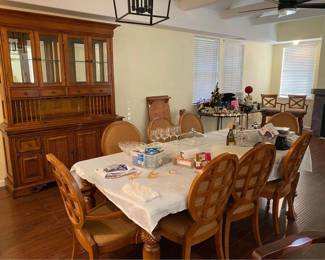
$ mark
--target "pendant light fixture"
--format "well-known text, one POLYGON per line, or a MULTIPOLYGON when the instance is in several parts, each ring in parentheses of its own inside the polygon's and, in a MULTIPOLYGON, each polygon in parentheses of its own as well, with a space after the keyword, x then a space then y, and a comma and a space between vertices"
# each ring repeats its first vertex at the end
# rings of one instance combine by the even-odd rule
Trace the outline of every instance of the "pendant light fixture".
POLYGON ((154 0, 113 0, 116 20, 116 22, 136 24, 147 25, 155 25, 169 19, 169 14, 170 10, 171 0, 158 0, 154 5, 154 0), (165 15, 158 14, 157 9, 157 5, 156 7, 158 1, 166 5, 164 12, 165 15))

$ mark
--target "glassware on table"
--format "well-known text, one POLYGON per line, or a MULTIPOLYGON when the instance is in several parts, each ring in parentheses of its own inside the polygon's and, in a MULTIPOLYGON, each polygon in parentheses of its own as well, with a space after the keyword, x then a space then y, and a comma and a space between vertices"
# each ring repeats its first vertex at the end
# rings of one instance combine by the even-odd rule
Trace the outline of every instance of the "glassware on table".
POLYGON ((175 126, 174 129, 174 135, 178 141, 179 139, 180 141, 181 131, 181 130, 179 126, 175 126))
POLYGON ((167 128, 163 129, 161 129, 160 133, 160 137, 163 141, 165 143, 169 136, 169 134, 167 128))
POLYGON ((150 138, 152 142, 156 142, 159 141, 160 137, 158 131, 158 129, 153 129, 155 130, 152 130, 150 134, 150 138))

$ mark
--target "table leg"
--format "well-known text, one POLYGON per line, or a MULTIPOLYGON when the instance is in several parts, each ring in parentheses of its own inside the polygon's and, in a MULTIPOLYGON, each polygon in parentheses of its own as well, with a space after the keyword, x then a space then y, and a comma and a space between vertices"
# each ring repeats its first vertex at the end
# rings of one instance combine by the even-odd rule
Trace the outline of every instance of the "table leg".
POLYGON ((248 123, 249 119, 249 113, 246 113, 246 129, 248 129, 249 125, 249 121, 248 123))
POLYGON ((141 238, 144 244, 143 245, 143 259, 149 259, 147 260, 156 259, 160 259, 160 244, 159 246, 160 237, 159 233, 156 231, 154 231, 152 235, 147 232, 144 230, 142 230, 141 233, 141 238))

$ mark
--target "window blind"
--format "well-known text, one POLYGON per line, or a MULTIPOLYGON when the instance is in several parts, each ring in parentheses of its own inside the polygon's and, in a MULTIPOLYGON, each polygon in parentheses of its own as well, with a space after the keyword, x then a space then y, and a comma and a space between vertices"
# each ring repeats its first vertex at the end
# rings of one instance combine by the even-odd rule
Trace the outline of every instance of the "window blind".
POLYGON ((202 99, 207 99, 211 97, 211 93, 214 89, 218 80, 218 75, 219 67, 218 63, 220 43, 219 39, 200 37, 194 37, 194 57, 193 76, 194 80, 193 85, 193 103, 197 102, 202 99))
POLYGON ((313 86, 314 80, 314 73, 316 54, 316 44, 312 43, 308 43, 295 46, 292 46, 284 48, 283 57, 281 79, 280 94, 281 96, 294 95, 310 95, 313 86))
POLYGON ((242 83, 243 65, 244 45, 239 42, 225 40, 224 43, 224 47, 223 70, 223 82, 221 85, 221 91, 224 93, 233 93, 242 92, 242 83))

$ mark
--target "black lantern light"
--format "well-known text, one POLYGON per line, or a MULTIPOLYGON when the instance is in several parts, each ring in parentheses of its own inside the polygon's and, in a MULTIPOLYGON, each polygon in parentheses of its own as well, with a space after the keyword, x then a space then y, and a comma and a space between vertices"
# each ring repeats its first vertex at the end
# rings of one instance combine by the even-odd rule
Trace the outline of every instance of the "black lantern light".
MULTIPOLYGON (((169 19, 169 14, 170 10, 171 0, 165 0, 166 4, 166 15, 160 15, 155 12, 154 0, 113 0, 116 18, 116 22, 129 23, 133 24, 150 25, 155 25, 169 19), (123 15, 119 16, 118 14, 120 9, 119 5, 124 5, 123 15), (131 19, 135 16, 141 19, 131 19)), ((162 0, 158 0, 162 2, 162 0)))

